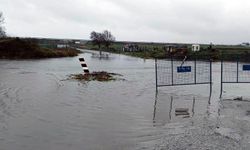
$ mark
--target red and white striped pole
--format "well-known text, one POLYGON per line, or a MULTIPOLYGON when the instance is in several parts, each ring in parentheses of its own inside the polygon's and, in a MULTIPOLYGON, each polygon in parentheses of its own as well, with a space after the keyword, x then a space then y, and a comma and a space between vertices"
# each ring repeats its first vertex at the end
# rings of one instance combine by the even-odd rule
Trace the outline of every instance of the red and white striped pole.
POLYGON ((82 67, 85 74, 88 74, 89 72, 89 70, 85 61, 84 58, 79 58, 80 63, 82 67))

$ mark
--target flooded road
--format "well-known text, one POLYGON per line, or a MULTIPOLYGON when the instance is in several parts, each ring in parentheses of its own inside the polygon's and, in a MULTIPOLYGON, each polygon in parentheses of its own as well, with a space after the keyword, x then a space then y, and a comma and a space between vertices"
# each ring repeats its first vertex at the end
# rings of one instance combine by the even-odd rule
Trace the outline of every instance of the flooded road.
MULTIPOLYGON (((68 58, 15 61, 13 60, 0 60, 0 150, 51 150, 103 150, 120 149, 124 150, 137 149, 151 149, 212 148, 219 149, 232 148, 230 149, 248 148, 248 133, 243 133, 249 126, 249 116, 240 109, 236 112, 242 111, 241 115, 245 117, 241 130, 236 132, 243 142, 239 142, 230 136, 224 136, 224 130, 219 130, 219 125, 223 129, 227 129, 225 133, 231 133, 231 128, 236 128, 225 111, 232 112, 234 105, 229 102, 219 103, 220 83, 220 63, 213 63, 213 92, 210 105, 208 104, 209 96, 209 85, 200 85, 169 87, 163 87, 159 89, 159 93, 156 96, 155 89, 155 83, 154 60, 146 60, 115 54, 111 54, 109 59, 101 59, 92 57, 92 51, 86 51, 78 57, 68 58), (91 82, 80 82, 72 80, 67 80, 69 74, 81 73, 82 69, 77 59, 82 56, 85 58, 90 71, 107 71, 122 74, 125 81, 100 82, 95 81, 91 82), (175 108, 188 108, 189 114, 185 116, 177 116, 175 113, 175 108), (198 138, 205 141, 201 141, 197 142, 198 138), (221 109, 223 105, 227 110, 221 109), (179 145, 181 140, 184 145, 179 145), (204 142, 209 144, 204 146, 204 142), (243 143, 243 147, 239 145, 243 143)), ((229 85, 231 86, 225 86, 224 96, 246 95, 248 94, 245 89, 250 86, 229 85), (228 91, 232 90, 232 95, 228 91)), ((249 109, 244 104, 246 113, 249 109)))

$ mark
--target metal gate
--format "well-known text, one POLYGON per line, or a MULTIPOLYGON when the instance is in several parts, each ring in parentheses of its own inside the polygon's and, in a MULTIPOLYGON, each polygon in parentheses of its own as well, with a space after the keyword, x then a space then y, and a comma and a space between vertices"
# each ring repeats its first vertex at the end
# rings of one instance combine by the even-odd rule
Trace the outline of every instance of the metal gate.
POLYGON ((237 60, 232 62, 221 60, 221 85, 220 98, 222 97, 223 85, 225 83, 250 83, 250 63, 244 62, 237 59, 237 60))
MULTIPOLYGON (((203 59, 202 61, 194 59, 186 60, 187 59, 182 60, 178 58, 172 58, 166 59, 155 59, 155 65, 156 87, 156 92, 158 92, 158 88, 164 86, 190 85, 199 84, 210 84, 210 97, 212 90, 212 63, 211 59, 205 60, 203 59)), ((222 97, 223 89, 223 84, 228 83, 250 83, 250 63, 247 57, 234 55, 229 57, 232 61, 225 61, 224 57, 224 55, 221 60, 221 83, 220 98, 222 97)), ((225 57, 226 59, 229 55, 225 57)))
POLYGON ((156 89, 156 91, 158 91, 158 87, 167 86, 187 85, 202 84, 210 84, 210 94, 211 96, 212 86, 212 63, 211 59, 203 61, 205 60, 200 61, 195 59, 191 60, 181 60, 177 58, 173 58, 167 59, 155 59, 156 89))

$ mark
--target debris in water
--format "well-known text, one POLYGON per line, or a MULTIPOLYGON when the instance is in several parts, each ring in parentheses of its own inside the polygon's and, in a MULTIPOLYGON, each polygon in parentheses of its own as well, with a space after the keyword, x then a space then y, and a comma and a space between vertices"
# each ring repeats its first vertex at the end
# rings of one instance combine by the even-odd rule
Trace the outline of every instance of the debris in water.
POLYGON ((242 101, 243 100, 242 95, 241 97, 237 97, 232 100, 242 101))
POLYGON ((83 81, 102 81, 100 82, 107 81, 121 80, 125 80, 120 78, 114 77, 117 76, 123 76, 120 74, 112 73, 104 72, 106 71, 101 71, 99 72, 95 72, 84 74, 74 74, 70 75, 70 79, 73 79, 83 81))

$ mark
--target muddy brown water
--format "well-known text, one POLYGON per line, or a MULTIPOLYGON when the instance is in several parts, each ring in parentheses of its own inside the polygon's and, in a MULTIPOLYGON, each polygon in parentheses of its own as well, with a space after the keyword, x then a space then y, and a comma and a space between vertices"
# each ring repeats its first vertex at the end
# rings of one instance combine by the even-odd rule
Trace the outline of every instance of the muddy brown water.
MULTIPOLYGON (((220 63, 213 63, 213 93, 210 106, 208 103, 209 95, 209 85, 200 85, 169 87, 163 87, 159 89, 159 93, 155 95, 155 83, 154 60, 145 60, 117 54, 111 54, 108 59, 100 59, 92 56, 93 51, 86 51, 78 57, 68 58, 45 59, 37 60, 0 60, 0 150, 50 150, 78 150, 82 149, 91 150, 102 149, 100 150, 121 149, 158 149, 160 143, 164 143, 164 139, 167 135, 166 130, 171 131, 171 134, 178 134, 182 131, 177 128, 174 130, 166 128, 168 125, 177 127, 191 120, 201 120, 204 116, 216 120, 218 116, 218 111, 220 106, 219 101, 220 63), (90 71, 107 71, 122 74, 125 81, 100 82, 96 81, 86 83, 70 80, 65 80, 68 75, 82 72, 81 66, 77 59, 82 56, 85 58, 90 71), (175 115, 175 108, 188 108, 189 115, 184 117, 175 115)), ((242 95, 246 95, 246 89, 248 85, 241 86, 237 85, 231 85, 226 87, 228 91, 233 91, 224 94, 229 96, 242 95)))

